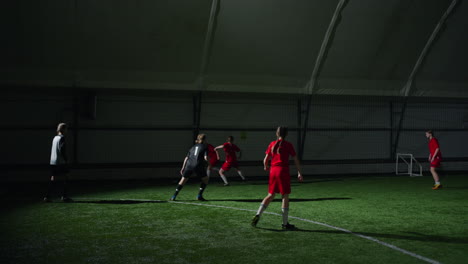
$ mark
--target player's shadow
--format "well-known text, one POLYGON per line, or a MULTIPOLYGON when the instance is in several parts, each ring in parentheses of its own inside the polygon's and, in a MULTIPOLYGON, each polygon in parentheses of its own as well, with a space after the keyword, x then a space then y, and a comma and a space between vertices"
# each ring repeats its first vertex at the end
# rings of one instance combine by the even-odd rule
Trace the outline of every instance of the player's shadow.
POLYGON ((97 204, 134 204, 153 203, 167 203, 167 201, 151 200, 127 200, 124 199, 120 200, 75 200, 72 202, 70 203, 78 203, 97 204))
POLYGON ((362 235, 374 238, 380 238, 397 239, 419 241, 427 241, 447 243, 454 244, 468 244, 468 237, 450 237, 430 235, 425 235, 420 233, 412 232, 405 232, 408 234, 414 234, 412 235, 407 235, 387 234, 364 232, 357 232, 349 233, 341 231, 335 230, 310 230, 298 228, 294 230, 286 230, 269 228, 257 227, 255 228, 259 229, 274 232, 297 232, 320 233, 328 234, 349 235, 362 235))
MULTIPOLYGON (((332 178, 328 179, 324 179, 310 180, 305 180, 302 182, 296 182, 294 179, 293 181, 292 179, 291 186, 298 186, 307 184, 311 184, 323 182, 330 182, 343 181, 343 179, 339 178, 332 178)), ((268 178, 266 178, 265 181, 260 182, 256 181, 253 182, 251 181, 244 182, 247 184, 250 185, 263 185, 268 184, 268 178)))
MULTIPOLYGON (((320 201, 339 200, 349 200, 353 198, 341 197, 331 197, 329 198, 319 198, 311 199, 313 198, 308 199, 298 198, 290 198, 289 201, 292 202, 315 202, 320 201)), ((223 201, 242 202, 252 202, 257 203, 262 202, 262 199, 209 199, 209 201, 218 201, 225 202, 223 201)), ((273 202, 279 202, 283 201, 279 198, 273 200, 273 202)))

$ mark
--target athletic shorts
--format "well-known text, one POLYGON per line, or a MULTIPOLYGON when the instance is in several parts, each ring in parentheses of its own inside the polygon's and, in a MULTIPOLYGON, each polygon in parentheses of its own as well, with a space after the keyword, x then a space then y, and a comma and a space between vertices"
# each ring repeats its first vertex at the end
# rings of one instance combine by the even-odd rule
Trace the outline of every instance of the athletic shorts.
POLYGON ((211 167, 215 167, 217 165, 219 161, 217 158, 210 158, 209 163, 211 167))
POLYGON ((198 166, 194 168, 185 168, 185 169, 182 176, 185 178, 189 178, 194 172, 197 176, 202 178, 207 176, 206 168, 203 166, 198 166))
POLYGON ((291 192, 291 179, 289 171, 289 167, 274 166, 270 168, 269 185, 269 193, 272 194, 279 193, 283 195, 292 193, 291 192))
POLYGON ((50 165, 51 175, 54 176, 64 175, 70 172, 68 165, 50 165))
POLYGON ((238 163, 237 161, 229 162, 225 161, 227 162, 224 162, 221 169, 223 169, 225 171, 229 171, 232 167, 237 168, 238 168, 238 163))
POLYGON ((437 168, 439 168, 441 165, 441 161, 442 161, 440 157, 435 157, 434 161, 432 163, 431 161, 430 167, 437 168))

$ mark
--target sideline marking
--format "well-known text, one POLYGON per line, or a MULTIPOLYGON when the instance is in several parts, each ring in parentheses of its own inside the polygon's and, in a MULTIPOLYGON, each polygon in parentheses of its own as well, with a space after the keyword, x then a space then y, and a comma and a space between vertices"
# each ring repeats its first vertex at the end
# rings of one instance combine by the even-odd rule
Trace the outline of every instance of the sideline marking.
MULTIPOLYGON (((381 245, 392 249, 413 257, 427 262, 433 264, 441 264, 441 262, 428 258, 406 250, 385 242, 379 240, 375 238, 357 233, 351 231, 346 229, 323 223, 307 219, 291 216, 288 217, 290 218, 323 226, 357 236, 377 243, 381 245)), ((257 212, 256 210, 225 206, 202 203, 183 202, 177 201, 149 200, 151 199, 114 199, 88 198, 80 198, 76 200, 106 200, 133 201, 137 201, 146 202, 144 201, 153 202, 162 202, 192 205, 221 208, 237 210, 240 211, 257 212)), ((267 211, 263 213, 278 216, 282 216, 281 214, 272 212, 267 212, 267 211)))

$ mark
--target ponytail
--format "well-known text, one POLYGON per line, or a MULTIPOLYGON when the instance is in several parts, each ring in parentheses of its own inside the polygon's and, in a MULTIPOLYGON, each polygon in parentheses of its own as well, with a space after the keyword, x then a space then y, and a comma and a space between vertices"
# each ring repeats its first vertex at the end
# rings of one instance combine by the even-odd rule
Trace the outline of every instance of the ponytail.
POLYGON ((270 154, 275 154, 275 152, 278 154, 280 154, 280 149, 283 142, 288 133, 288 128, 284 126, 279 126, 276 131, 276 135, 278 138, 278 139, 272 149, 272 153, 270 154), (280 138, 284 139, 280 141, 279 138, 280 138))
POLYGON ((206 135, 204 134, 198 134, 197 138, 195 142, 195 143, 199 144, 204 143, 206 139, 206 135))

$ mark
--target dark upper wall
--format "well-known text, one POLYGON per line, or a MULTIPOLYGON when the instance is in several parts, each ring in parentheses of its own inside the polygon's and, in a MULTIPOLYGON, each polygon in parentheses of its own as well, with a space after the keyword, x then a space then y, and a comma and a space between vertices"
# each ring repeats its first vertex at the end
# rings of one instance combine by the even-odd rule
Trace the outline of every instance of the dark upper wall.
MULTIPOLYGON (((4 40, 0 44, 0 70, 1 84, 71 87, 160 89, 169 90, 197 90, 212 0, 139 0, 135 1, 113 0, 17 0, 0 3, 0 27, 4 40)), ((322 0, 220 0, 203 89, 213 91, 258 92, 303 94, 310 78, 326 32, 339 0, 322 0)), ((348 0, 343 10, 324 59, 315 92, 321 94, 382 95, 399 96, 420 54, 440 19, 452 1, 448 0, 390 0, 384 1, 362 0, 348 0)), ((416 78, 411 94, 417 96, 468 97, 467 54, 468 38, 465 29, 468 23, 468 3, 460 0, 430 50, 416 78)))

